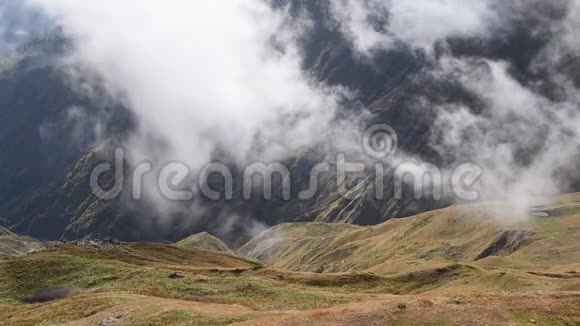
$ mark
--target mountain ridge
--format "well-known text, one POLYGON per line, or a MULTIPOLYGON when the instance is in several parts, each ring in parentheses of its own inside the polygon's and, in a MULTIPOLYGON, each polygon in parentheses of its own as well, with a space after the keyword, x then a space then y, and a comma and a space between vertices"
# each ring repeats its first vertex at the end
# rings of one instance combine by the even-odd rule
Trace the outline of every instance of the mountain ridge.
MULTIPOLYGON (((15 232, 49 240, 102 239, 112 238, 129 241, 177 241, 189 235, 206 231, 219 236, 229 245, 243 243, 254 235, 254 225, 272 226, 280 223, 297 222, 327 222, 372 225, 451 205, 454 200, 415 199, 410 186, 401 197, 394 194, 392 175, 384 178, 385 200, 377 200, 374 195, 377 187, 376 180, 364 174, 348 175, 346 185, 360 188, 354 198, 344 198, 338 189, 338 180, 333 176, 321 180, 320 192, 310 200, 297 200, 299 191, 307 188, 310 168, 326 158, 326 153, 307 148, 283 163, 290 167, 294 200, 286 201, 279 198, 224 201, 217 202, 200 200, 177 205, 178 213, 155 212, 149 208, 155 203, 126 200, 131 194, 124 193, 116 200, 105 202, 99 200, 89 191, 88 182, 90 171, 102 161, 111 162, 114 148, 124 142, 136 125, 135 117, 125 106, 108 102, 106 97, 97 87, 94 99, 69 86, 71 82, 58 61, 70 51, 66 36, 66 30, 23 46, 0 79, 0 146, 5 158, 0 164, 0 180, 5 186, 0 192, 0 213, 15 232), (96 125, 102 126, 106 137, 102 139, 88 132, 96 125), (232 228, 223 228, 232 215, 240 219, 232 228), (203 207, 202 213, 187 211, 196 205, 203 207), (83 137, 72 133, 76 130, 88 131, 83 137), (84 117, 77 120, 70 118, 77 115, 84 117)), ((368 108, 369 124, 387 123, 393 127, 398 135, 400 150, 445 169, 454 159, 442 156, 432 146, 439 103, 473 106, 475 111, 482 110, 482 100, 463 86, 444 78, 439 79, 431 73, 436 60, 450 54, 458 58, 468 60, 477 54, 511 64, 510 76, 525 85, 538 84, 545 76, 531 61, 549 41, 549 35, 528 34, 539 21, 517 21, 513 32, 490 40, 473 40, 451 39, 445 47, 436 47, 432 59, 420 52, 404 46, 376 53, 372 59, 364 60, 332 22, 327 1, 315 2, 293 0, 273 2, 279 8, 287 8, 296 18, 306 11, 312 14, 311 36, 301 41, 305 56, 302 62, 304 73, 319 82, 352 90, 355 97, 346 101, 344 116, 361 114, 361 107, 368 108)), ((568 192, 580 189, 580 181, 571 177, 561 191, 568 192)), ((564 61, 567 71, 573 71, 579 62, 571 57, 564 61)), ((543 87, 548 98, 554 87, 544 80, 543 87)), ((273 193, 280 192, 280 184, 274 184, 273 193)), ((241 167, 231 164, 237 175, 241 167)), ((109 175, 105 183, 112 183, 109 175)))
POLYGON ((556 199, 555 204, 547 206, 543 211, 551 215, 547 217, 529 217, 525 220, 510 219, 510 204, 485 204, 470 206, 457 206, 424 213, 409 218, 385 222, 376 226, 361 227, 336 224, 282 224, 265 231, 239 249, 246 256, 259 259, 274 267, 305 272, 370 272, 384 274, 407 272, 428 267, 435 262, 439 265, 458 263, 486 266, 506 266, 511 264, 530 268, 550 270, 553 258, 551 250, 560 252, 558 258, 568 262, 580 261, 579 249, 570 243, 564 244, 560 239, 580 237, 573 231, 580 222, 577 216, 580 194, 573 194, 556 199), (537 265, 530 265, 526 255, 521 251, 534 252, 537 265), (506 213, 498 220, 497 211, 506 213), (521 261, 517 258, 520 254, 524 256, 521 261))
POLYGON ((213 236, 206 232, 196 234, 192 235, 174 244, 179 247, 190 249, 200 249, 214 251, 234 255, 236 254, 221 240, 213 236))

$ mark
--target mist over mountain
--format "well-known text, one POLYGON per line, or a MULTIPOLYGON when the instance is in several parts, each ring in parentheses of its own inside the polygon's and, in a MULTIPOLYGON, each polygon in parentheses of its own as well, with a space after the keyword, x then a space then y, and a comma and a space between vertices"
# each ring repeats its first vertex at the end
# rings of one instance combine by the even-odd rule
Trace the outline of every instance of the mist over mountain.
MULTIPOLYGON (((580 21, 580 2, 571 0, 545 1, 369 1, 266 1, 242 0, 187 4, 181 1, 102 1, 82 4, 63 0, 29 0, 25 7, 59 28, 49 33, 41 28, 28 30, 37 37, 10 49, 0 62, 0 183, 0 215, 14 231, 46 239, 115 238, 126 240, 177 240, 193 233, 209 230, 233 244, 277 223, 299 221, 315 221, 370 225, 461 202, 445 190, 441 199, 413 197, 413 184, 407 185, 403 198, 395 198, 393 170, 407 162, 424 169, 426 163, 439 167, 445 177, 459 164, 471 161, 484 171, 475 187, 482 201, 509 200, 514 208, 499 215, 500 219, 521 219, 534 197, 579 190, 577 160, 580 147, 578 109, 578 44, 574 35, 580 21), (242 199, 241 181, 236 183, 234 200, 210 200, 199 195, 177 202, 160 197, 155 178, 144 177, 143 199, 131 199, 132 168, 147 160, 156 172, 169 162, 186 162, 192 176, 175 187, 183 190, 194 184, 205 164, 216 160, 231 168, 235 180, 241 180, 244 168, 253 162, 281 162, 291 170, 292 199, 283 199, 282 180, 275 180, 274 199, 242 199), (369 171, 347 175, 346 185, 351 195, 343 196, 335 173, 322 174, 318 193, 308 200, 298 199, 298 193, 308 188, 312 166, 326 161, 335 172, 339 153, 368 164, 382 163, 388 168, 385 178, 379 181, 369 171), (115 146, 125 147, 125 190, 113 200, 98 199, 89 186, 92 169, 102 162, 113 162, 115 146), (394 155, 378 159, 366 156, 361 143, 367 127, 386 123, 397 132, 398 148, 394 155), (373 196, 382 183, 384 200, 373 196)), ((0 8, 10 19, 0 22, 1 44, 14 44, 16 25, 30 26, 9 1, 0 8)), ((110 172, 99 181, 111 187, 115 177, 110 172)), ((210 180, 214 190, 223 188, 223 179, 210 180)))
POLYGON ((40 11, 33 8, 29 7, 25 1, 11 0, 4 0, 0 7, 0 21, 2 22, 0 26, 0 55, 4 56, 13 51, 20 45, 40 35, 48 32, 55 27, 48 17, 40 11))

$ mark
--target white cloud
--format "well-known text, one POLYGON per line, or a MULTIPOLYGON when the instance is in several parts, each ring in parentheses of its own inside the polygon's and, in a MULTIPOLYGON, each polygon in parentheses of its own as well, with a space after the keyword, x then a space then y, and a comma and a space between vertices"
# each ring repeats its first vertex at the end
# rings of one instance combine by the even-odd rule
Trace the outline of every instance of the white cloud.
MULTIPOLYGON (((446 58, 441 61, 439 74, 449 73, 448 77, 460 82, 482 100, 483 112, 475 113, 475 109, 454 105, 444 105, 439 107, 438 118, 435 125, 437 135, 432 146, 446 158, 477 163, 485 171, 478 187, 483 200, 507 200, 514 210, 500 217, 505 218, 523 218, 527 216, 527 210, 538 197, 557 194, 568 188, 570 180, 575 180, 578 170, 574 161, 580 147, 580 119, 577 114, 580 103, 577 97, 569 96, 559 100, 551 100, 542 95, 530 85, 524 85, 514 79, 509 73, 509 65, 504 62, 498 62, 481 59, 462 59, 446 58)), ((569 89, 573 94, 577 94, 577 90, 569 89)))
MULTIPOLYGON (((158 170, 168 161, 183 161, 196 173, 211 160, 216 151, 224 152, 240 164, 258 160, 265 161, 280 160, 293 155, 302 148, 323 139, 336 112, 343 90, 322 85, 303 72, 298 39, 307 25, 290 24, 284 11, 273 9, 260 0, 165 1, 149 0, 107 0, 84 2, 65 0, 29 0, 59 23, 74 40, 75 50, 68 62, 74 67, 92 71, 111 97, 127 106, 138 118, 138 129, 130 138, 127 144, 133 163, 150 160, 158 170)), ((145 195, 163 215, 183 207, 160 197, 155 178, 145 179, 145 195)))
MULTIPOLYGON (((135 159, 183 160, 195 169, 208 162, 216 148, 224 149, 240 162, 262 159, 279 159, 294 154, 296 150, 320 140, 334 117, 342 90, 322 85, 312 80, 301 68, 301 55, 297 40, 308 26, 290 26, 284 13, 273 9, 260 0, 167 1, 147 0, 107 0, 84 2, 69 0, 29 0, 43 9, 73 35, 77 47, 71 62, 90 68, 99 75, 112 96, 124 102, 139 117, 139 129, 129 143, 135 159), (161 149, 153 144, 164 143, 161 149)), ((457 161, 475 160, 485 169, 482 189, 485 199, 525 198, 542 193, 554 193, 561 189, 572 171, 562 170, 576 153, 569 146, 580 146, 577 88, 565 86, 566 97, 560 100, 548 99, 532 86, 521 83, 509 73, 509 63, 478 58, 462 59, 444 57, 439 63, 439 78, 449 78, 460 83, 480 98, 485 109, 482 114, 473 114, 474 108, 451 103, 441 107, 436 125, 444 135, 436 148, 457 161)), ((331 12, 339 27, 360 54, 371 56, 377 51, 391 48, 400 43, 429 53, 436 42, 450 38, 492 38, 516 16, 530 8, 529 2, 517 1, 505 6, 498 0, 331 0, 331 12)), ((565 36, 555 41, 554 48, 578 49, 574 32, 579 21, 580 1, 574 1, 566 19, 560 27, 565 36)))
POLYGON ((147 152, 147 145, 140 140, 152 135, 168 144, 167 158, 184 160, 195 168, 207 162, 216 146, 223 146, 242 160, 247 159, 258 136, 268 143, 267 155, 289 154, 301 146, 311 143, 334 115, 336 107, 336 90, 319 85, 302 72, 300 55, 295 40, 301 33, 286 26, 285 15, 256 0, 227 0, 186 2, 174 0, 160 2, 155 0, 82 2, 63 0, 32 0, 73 34, 76 44, 75 61, 89 67, 101 76, 112 93, 123 94, 126 104, 138 115, 141 133, 135 136, 133 146, 147 152), (283 48, 277 50, 273 43, 283 48))
POLYGON ((433 73, 436 82, 454 81, 481 100, 478 108, 470 107, 466 103, 458 104, 458 98, 444 105, 428 103, 436 107, 435 137, 432 146, 440 152, 446 161, 460 162, 475 161, 485 170, 480 189, 484 200, 507 199, 516 205, 514 216, 525 217, 528 206, 536 195, 554 194, 568 189, 570 180, 574 180, 578 171, 574 164, 580 143, 578 109, 580 105, 578 90, 570 79, 570 75, 561 70, 563 59, 580 50, 577 31, 580 27, 580 0, 546 2, 542 1, 519 1, 505 2, 493 0, 475 1, 453 0, 387 0, 343 0, 332 3, 333 16, 342 32, 351 42, 354 49, 360 54, 372 57, 380 50, 390 50, 402 45, 431 54, 436 43, 451 38, 475 38, 497 41, 511 32, 514 26, 528 27, 529 37, 540 39, 550 35, 552 39, 533 62, 535 71, 547 72, 551 86, 545 84, 549 81, 516 80, 509 62, 487 59, 483 53, 477 58, 458 58, 444 56, 436 61, 438 67, 433 73), (558 88, 558 98, 550 97, 540 90, 541 86, 558 88), (557 15, 564 13, 563 19, 557 15))
POLYGON ((46 32, 50 27, 50 22, 37 12, 28 6, 26 2, 15 0, 4 0, 0 2, 0 55, 4 55, 18 46, 27 41, 33 36, 46 32))
POLYGON ((392 47, 394 41, 392 36, 382 31, 377 30, 377 26, 373 25, 369 20, 374 16, 382 16, 388 14, 384 11, 383 4, 374 1, 368 2, 357 0, 339 0, 330 2, 330 6, 333 17, 339 24, 339 27, 346 37, 353 43, 353 47, 362 54, 368 55, 374 51, 392 47))
POLYGON ((391 49, 397 42, 401 42, 416 49, 421 49, 429 52, 437 41, 453 37, 488 37, 499 25, 500 21, 493 7, 494 0, 467 1, 463 0, 416 0, 412 1, 404 0, 340 0, 332 2, 331 8, 334 17, 343 32, 352 42, 356 50, 363 55, 369 55, 378 50, 391 49))
POLYGON ((391 16, 388 28, 399 39, 415 48, 428 49, 437 41, 452 37, 487 37, 494 27, 496 22, 496 16, 491 5, 493 1, 485 0, 467 1, 463 0, 418 0, 412 1, 392 0, 389 9, 391 16))
POLYGON ((559 34, 561 36, 561 40, 566 48, 576 51, 580 51, 580 43, 578 40, 578 31, 580 28, 580 0, 571 0, 570 4, 569 2, 568 12, 562 24, 562 29, 559 34))

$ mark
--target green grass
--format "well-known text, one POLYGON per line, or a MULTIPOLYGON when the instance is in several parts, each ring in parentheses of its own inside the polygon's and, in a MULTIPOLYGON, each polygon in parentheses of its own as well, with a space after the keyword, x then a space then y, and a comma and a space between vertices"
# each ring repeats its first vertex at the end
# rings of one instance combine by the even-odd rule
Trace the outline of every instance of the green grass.
POLYGON ((312 291, 306 289, 289 287, 284 284, 277 284, 267 279, 241 276, 235 277, 212 277, 201 280, 194 276, 187 276, 182 279, 168 279, 167 274, 156 271, 136 272, 129 276, 116 282, 112 282, 109 286, 111 291, 124 291, 166 298, 217 303, 238 304, 258 310, 274 310, 283 309, 302 310, 328 307, 336 304, 352 302, 346 295, 336 295, 312 291))
POLYGON ((0 297, 6 300, 20 301, 30 296, 36 290, 49 287, 66 287, 84 289, 95 287, 120 279, 123 275, 131 272, 134 268, 126 264, 114 261, 98 260, 58 254, 54 255, 37 254, 25 257, 20 257, 0 262, 0 297))
POLYGON ((45 252, 43 253, 0 261, 0 297, 3 303, 17 303, 32 295, 36 290, 51 287, 65 287, 75 289, 79 292, 90 289, 97 289, 108 292, 122 292, 166 298, 215 303, 238 304, 258 310, 304 310, 328 307, 339 304, 357 301, 357 299, 344 294, 321 291, 317 287, 297 286, 276 280, 231 272, 205 271, 210 276, 202 276, 192 272, 187 272, 183 278, 169 278, 170 270, 140 266, 110 259, 80 257, 66 254, 45 252))
POLYGON ((55 325, 70 322, 89 317, 97 313, 113 307, 121 303, 118 299, 79 297, 74 301, 65 301, 57 305, 53 305, 48 309, 34 309, 30 310, 28 306, 22 305, 0 305, 0 314, 3 318, 0 321, 0 325, 55 325))
MULTIPOLYGON (((38 325, 41 320, 47 325, 64 323, 85 318, 119 305, 124 309, 134 301, 136 311, 127 321, 142 325, 225 325, 235 322, 284 314, 290 311, 303 311, 334 307, 338 305, 379 300, 392 300, 386 312, 395 316, 394 325, 412 325, 417 317, 417 305, 412 295, 441 298, 441 306, 427 306, 447 313, 431 320, 433 325, 449 325, 455 309, 472 308, 478 297, 473 295, 518 292, 557 291, 566 285, 574 284, 578 280, 534 275, 527 272, 545 270, 549 267, 577 263, 578 244, 567 239, 576 239, 580 217, 534 218, 513 228, 535 231, 532 241, 508 257, 489 257, 480 263, 471 260, 503 231, 477 220, 462 217, 463 211, 448 209, 408 219, 392 221, 375 227, 364 228, 316 223, 277 226, 272 234, 287 237, 272 251, 274 259, 297 268, 326 267, 319 273, 302 273, 266 267, 243 258, 204 250, 190 250, 171 245, 151 244, 129 244, 100 250, 63 244, 28 256, 0 258, 0 315, 13 324, 38 325), (72 288, 74 297, 48 304, 28 305, 22 302, 37 290, 48 287, 72 288), (210 313, 204 313, 206 303, 226 304, 233 312, 222 315, 221 306, 213 306, 210 313), (456 296, 463 298, 460 308, 450 299, 456 296), (168 277, 178 271, 181 277, 168 277), (409 295, 393 298, 393 294, 409 295), (328 273, 329 269, 343 273, 328 273)), ((521 309, 500 312, 508 320, 513 320, 515 325, 527 325, 532 318, 539 325, 563 325, 566 320, 545 312, 521 309)), ((564 311, 569 306, 552 306, 564 311)))
POLYGON ((564 235, 569 232, 569 229, 561 224, 558 218, 551 217, 549 218, 532 217, 530 222, 534 228, 540 231, 543 235, 554 238, 557 238, 564 235))
POLYGON ((573 202, 571 203, 565 203, 557 205, 551 206, 545 208, 544 211, 548 212, 552 217, 562 217, 567 216, 576 215, 580 214, 580 203, 573 202))
POLYGON ((447 267, 420 271, 387 278, 385 288, 390 292, 398 294, 414 294, 424 292, 441 287, 454 281, 476 275, 480 273, 479 269, 465 265, 455 264, 447 267))
POLYGON ((306 232, 305 236, 310 237, 314 237, 329 236, 345 230, 351 230, 354 228, 352 225, 344 224, 338 224, 316 223, 312 223, 304 225, 306 232))

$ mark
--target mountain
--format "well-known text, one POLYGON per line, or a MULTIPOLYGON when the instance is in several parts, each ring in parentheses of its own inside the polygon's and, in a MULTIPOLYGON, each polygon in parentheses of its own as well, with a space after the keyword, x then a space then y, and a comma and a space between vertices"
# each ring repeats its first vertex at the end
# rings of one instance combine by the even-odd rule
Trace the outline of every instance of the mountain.
MULTIPOLYGON (((291 167, 293 199, 288 201, 276 196, 270 200, 237 198, 231 201, 190 201, 159 213, 150 208, 151 203, 134 201, 125 193, 115 200, 105 201, 96 198, 89 188, 90 173, 99 163, 112 161, 115 146, 124 142, 136 125, 136 118, 121 104, 108 102, 103 90, 96 89, 91 96, 74 91, 70 83, 82 84, 84 80, 70 80, 71 76, 63 72, 61 61, 70 51, 71 45, 63 30, 29 42, 0 62, 0 146, 3 156, 0 166, 0 213, 15 232, 43 239, 94 239, 113 238, 128 241, 177 241, 189 235, 205 231, 221 236, 230 247, 240 245, 253 236, 256 230, 282 223, 305 222, 344 223, 367 226, 451 205, 452 200, 414 199, 412 187, 404 189, 402 198, 395 196, 392 176, 384 178, 385 200, 375 198, 377 181, 365 173, 348 175, 346 184, 356 189, 351 199, 341 196, 334 173, 320 181, 320 191, 311 200, 297 200, 297 194, 308 187, 310 169, 327 156, 325 152, 312 148, 295 154, 283 164, 291 167), (230 223, 233 215, 238 223, 230 223), (199 212, 190 209, 199 206, 199 212)), ((318 81, 351 89, 356 96, 346 100, 344 115, 370 115, 369 124, 388 122, 398 134, 400 149, 412 156, 445 168, 452 165, 455 160, 440 153, 432 147, 439 102, 460 106, 466 104, 483 111, 481 100, 463 85, 439 78, 432 73, 435 63, 422 53, 405 46, 377 53, 371 60, 362 60, 349 41, 333 24, 328 1, 272 1, 274 6, 282 6, 297 17, 306 11, 313 17, 310 35, 301 41, 304 53, 303 70, 318 81)), ((511 74, 525 85, 541 84, 546 94, 555 92, 533 60, 550 41, 549 35, 531 32, 544 21, 520 20, 510 33, 488 40, 453 39, 435 55, 451 54, 466 60, 476 55, 511 64, 511 74)), ((568 177, 569 184, 562 185, 563 191, 576 191, 580 182, 568 177)), ((569 58, 565 63, 566 71, 573 71, 579 62, 569 58)), ((110 174, 100 181, 111 185, 114 177, 110 174)), ((521 160, 527 160, 535 151, 527 149, 521 160)), ((240 168, 231 163, 235 174, 241 174, 240 168)), ((280 184, 275 184, 273 193, 280 194, 280 184)), ((331 171, 336 170, 336 162, 331 162, 331 171)))
MULTIPOLYGON (((0 214, 5 217, 17 232, 44 239, 117 238, 125 240, 177 240, 185 235, 207 230, 221 232, 221 222, 212 222, 212 216, 237 214, 247 216, 269 225, 284 221, 317 219, 324 222, 345 221, 352 223, 372 224, 401 214, 399 206, 368 201, 364 192, 356 201, 361 202, 354 206, 338 197, 336 190, 330 187, 317 198, 307 202, 272 200, 236 201, 232 203, 208 203, 210 214, 202 218, 198 225, 183 229, 179 220, 191 218, 187 216, 152 216, 149 209, 138 203, 126 204, 119 200, 104 202, 94 197, 88 186, 90 172, 98 163, 112 160, 112 149, 131 131, 133 118, 127 109, 114 107, 74 91, 68 85, 69 81, 60 69, 59 61, 68 51, 68 41, 57 32, 48 36, 31 41, 0 62, 0 113, 2 117, 0 139, 0 148, 5 154, 0 166, 0 179, 5 186, 0 193, 0 214), (340 207, 357 207, 356 211, 337 216, 340 207), (176 227, 158 226, 168 219, 175 219, 176 227)), ((362 77, 373 71, 372 67, 356 63, 344 43, 339 49, 330 51, 351 58, 348 62, 334 58, 318 57, 307 70, 328 78, 327 82, 334 82, 334 78, 323 71, 329 67, 360 70, 361 80, 374 81, 375 77, 362 77)), ((289 163, 296 178, 294 185, 305 187, 307 167, 317 160, 317 155, 297 156, 289 163)), ((226 237, 231 244, 247 238, 243 230, 233 230, 226 237)), ((401 65, 395 63, 387 66, 381 75, 394 73, 401 65)), ((398 82, 391 81, 390 89, 398 82)), ((334 42, 329 42, 329 47, 335 47, 334 42)), ((326 54, 329 49, 318 49, 326 54)), ((406 60, 413 61, 408 55, 406 60)))
POLYGON ((69 47, 68 41, 58 30, 46 36, 36 39, 24 45, 0 62, 0 147, 4 154, 0 164, 0 178, 4 185, 1 191, 0 210, 13 231, 43 239, 80 238, 91 235, 96 238, 108 236, 137 239, 126 230, 122 235, 115 234, 115 222, 122 223, 129 213, 119 205, 119 201, 100 201, 91 191, 89 185, 90 173, 97 164, 111 159, 112 143, 130 129, 131 119, 127 111, 106 105, 72 90, 68 83, 73 82, 64 75, 59 63, 66 54, 69 47))
POLYGON ((13 233, 9 231, 9 230, 2 227, 0 227, 0 236, 6 236, 13 235, 13 233))
MULTIPOLYGON (((53 25, 39 11, 19 18, 20 1, 0 0, 0 43, 0 74, 0 325, 8 325, 450 325, 580 325, 580 192, 580 114, 580 55, 575 32, 580 21, 580 1, 469 1, 454 9, 454 1, 389 1, 275 0, 199 6, 198 19, 192 19, 176 2, 168 6, 150 1, 127 5, 115 0, 102 5, 64 1, 31 1, 26 5, 42 10, 64 25, 49 33, 31 35, 53 25), (233 198, 215 200, 198 193, 199 170, 177 183, 183 171, 168 175, 170 191, 195 190, 192 198, 169 199, 163 192, 158 164, 174 162, 174 151, 192 161, 217 160, 231 172, 233 198), (453 175, 441 199, 428 189, 431 164, 446 178, 466 161, 483 171, 476 203, 466 204, 454 191, 472 175, 453 175), (245 169, 249 162, 276 162, 290 169, 290 178, 273 176, 271 199, 262 188, 246 199, 245 169), (374 158, 365 146, 389 147, 388 141, 365 133, 370 126, 388 126, 396 136, 397 154, 374 158), (384 177, 368 171, 339 176, 341 159, 386 168, 384 177), (328 173, 317 176, 318 191, 307 200, 299 195, 314 182, 311 172, 319 162, 328 163, 328 173), (397 167, 409 163, 419 175, 420 190, 398 173, 397 167), (105 199, 92 190, 95 182, 107 190, 119 184, 123 190, 114 199, 105 199), (310 106, 326 109, 333 109, 329 121, 310 106), (251 103, 267 111, 253 116, 251 103), (306 106, 308 110, 287 110, 286 106, 306 106), (314 119, 314 127, 301 125, 302 120, 314 119), (124 146, 126 155, 118 160, 115 154, 124 146), (291 185, 290 199, 285 197, 286 181, 291 185), (310 140, 311 128, 322 140, 310 140), (96 181, 94 171, 107 170, 96 181), (139 185, 148 189, 136 198, 139 185), (139 181, 139 172, 152 167, 139 181)), ((208 181, 210 190, 225 192, 230 178, 211 175, 208 181)))

